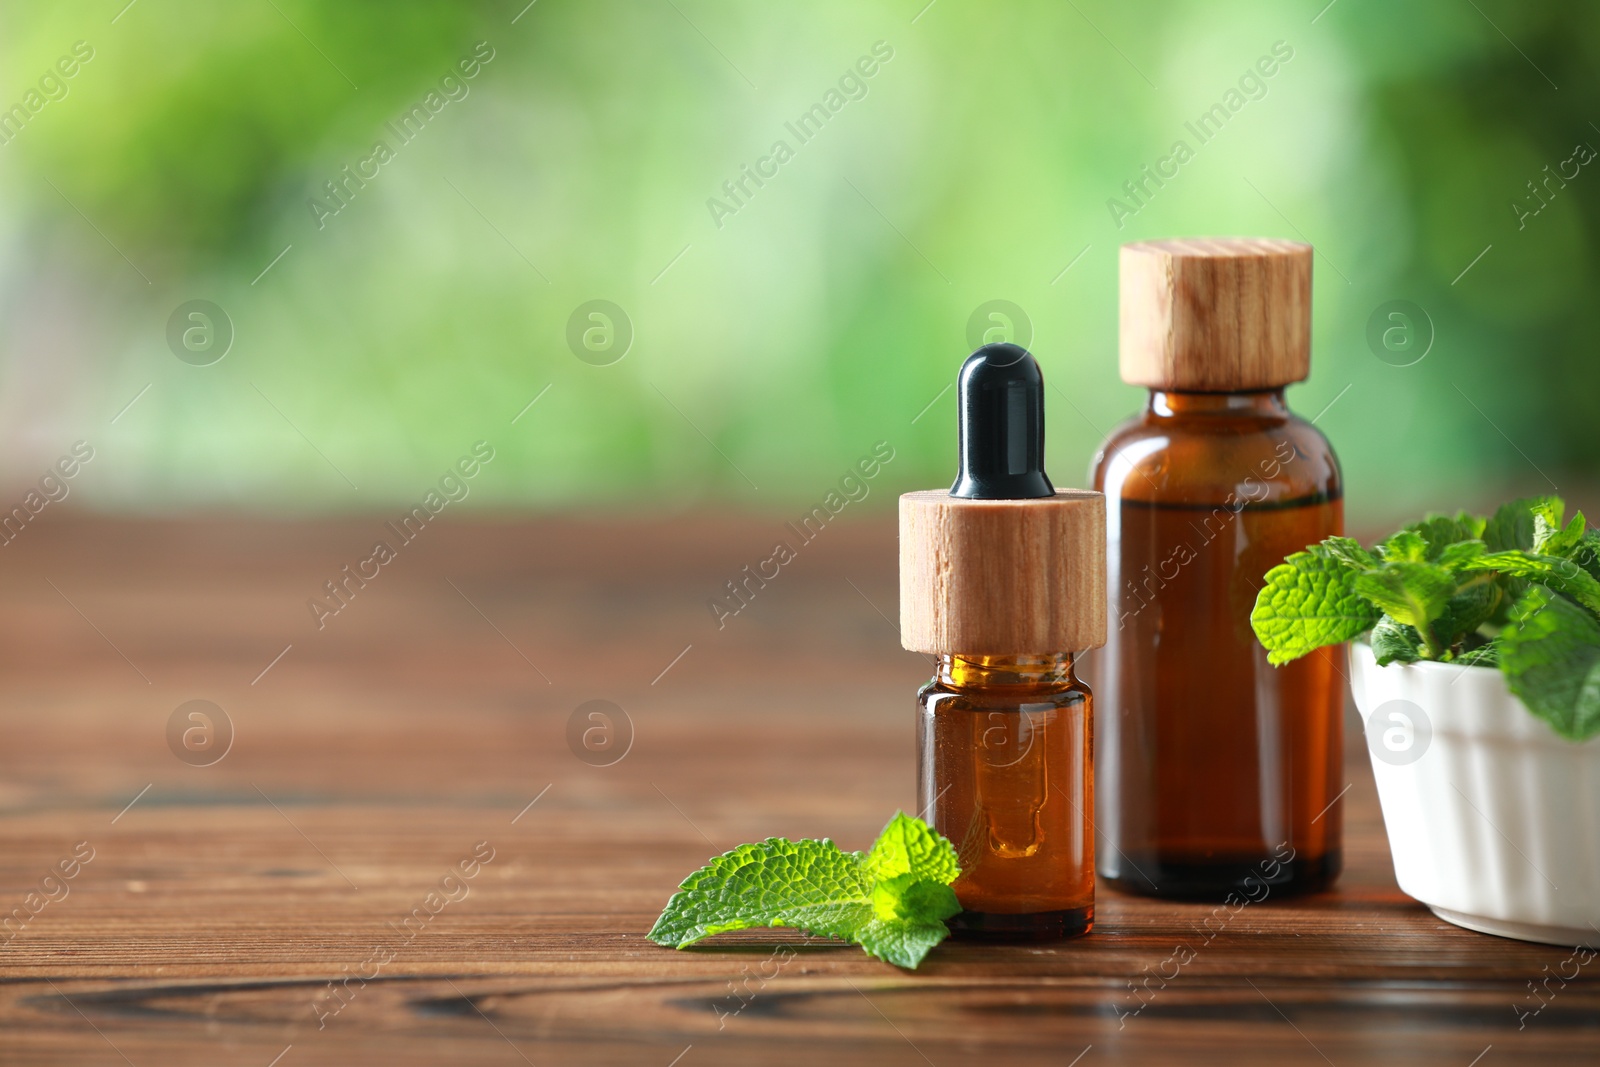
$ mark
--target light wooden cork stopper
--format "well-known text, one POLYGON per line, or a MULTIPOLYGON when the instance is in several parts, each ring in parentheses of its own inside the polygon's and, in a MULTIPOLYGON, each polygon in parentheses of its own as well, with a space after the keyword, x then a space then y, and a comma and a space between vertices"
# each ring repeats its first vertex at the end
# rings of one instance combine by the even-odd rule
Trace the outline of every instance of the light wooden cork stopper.
POLYGON ((913 492, 899 497, 901 640, 906 649, 937 654, 1065 653, 1085 650, 1105 644, 1107 620, 1104 496, 1097 492, 1059 488, 1054 498, 1002 500, 953 498, 944 490, 913 492))
POLYGON ((1120 257, 1120 374, 1125 382, 1152 388, 1199 391, 1228 391, 1275 388, 1306 379, 1309 371, 1312 246, 1273 238, 1184 238, 1132 243, 1122 246, 1120 257))

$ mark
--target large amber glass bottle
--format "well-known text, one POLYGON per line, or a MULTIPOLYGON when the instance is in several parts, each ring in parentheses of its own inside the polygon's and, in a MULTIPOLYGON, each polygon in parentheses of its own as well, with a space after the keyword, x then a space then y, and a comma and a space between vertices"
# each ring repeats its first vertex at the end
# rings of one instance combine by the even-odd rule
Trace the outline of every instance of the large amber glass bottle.
POLYGON ((1122 368, 1124 379, 1151 387, 1146 409, 1114 430, 1093 463, 1093 485, 1107 496, 1108 641, 1091 675, 1100 697, 1097 731, 1098 865, 1102 875, 1124 890, 1174 897, 1260 899, 1266 895, 1318 889, 1331 883, 1341 868, 1342 677, 1335 648, 1274 669, 1252 633, 1248 620, 1264 573, 1290 553, 1342 531, 1342 486, 1338 460, 1320 431, 1287 409, 1282 386, 1305 377, 1309 366, 1310 247, 1286 242, 1232 239, 1141 243, 1122 250, 1122 368))

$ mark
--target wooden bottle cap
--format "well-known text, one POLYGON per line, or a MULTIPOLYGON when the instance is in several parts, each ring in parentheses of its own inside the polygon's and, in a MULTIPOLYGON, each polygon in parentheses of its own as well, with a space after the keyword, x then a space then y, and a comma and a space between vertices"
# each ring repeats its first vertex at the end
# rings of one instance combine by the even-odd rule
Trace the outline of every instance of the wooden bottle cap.
POLYGON ((1104 496, 1098 492, 1058 488, 1055 496, 1030 499, 968 499, 952 497, 945 489, 902 494, 899 504, 901 640, 905 649, 936 654, 1037 654, 1077 652, 1105 644, 1107 617, 1104 496))
POLYGON ((1197 391, 1229 391, 1275 388, 1306 379, 1309 369, 1312 246, 1273 238, 1187 238, 1139 242, 1123 245, 1120 256, 1120 374, 1125 382, 1152 388, 1197 391))

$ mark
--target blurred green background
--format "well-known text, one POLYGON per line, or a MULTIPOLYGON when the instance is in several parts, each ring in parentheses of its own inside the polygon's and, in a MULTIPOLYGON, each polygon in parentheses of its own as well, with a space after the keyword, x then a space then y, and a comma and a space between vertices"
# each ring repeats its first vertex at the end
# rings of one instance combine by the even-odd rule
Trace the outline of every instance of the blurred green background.
POLYGON ((1600 9, 1589 3, 1518 5, 1509 0, 1176 2, 735 4, 705 0, 441 2, 7 3, 0 15, 0 127, 1 471, 20 488, 81 438, 97 450, 73 491, 97 509, 383 510, 416 501, 475 440, 491 441, 497 458, 473 483, 469 506, 800 509, 882 439, 896 450, 867 507, 951 478, 954 446, 952 383, 979 307, 997 299, 1021 308, 1024 330, 1049 379, 1049 462, 1057 484, 1080 484, 1100 437, 1143 396, 1116 378, 1116 255, 1122 241, 1192 233, 1299 236, 1317 245, 1313 376, 1289 395, 1336 443, 1357 523, 1595 478, 1600 400, 1595 255, 1600 167, 1574 160, 1577 145, 1599 145, 1600 9), (177 358, 167 336, 174 310, 195 299, 220 306, 234 334, 224 359, 203 367, 177 358), (1367 335, 1375 310, 1398 299, 1423 309, 1434 336, 1425 358, 1406 367, 1419 341, 1379 358, 1367 335), (568 345, 569 319, 596 298, 621 307, 632 339, 621 359, 568 345), (1139 203, 1122 190, 1181 140, 1194 155, 1139 203), (1239 105, 1203 144, 1187 126, 1218 103, 1239 105), (829 118, 804 140, 787 126, 821 102, 829 118), (747 166, 769 172, 735 201, 723 188, 747 166), (408 142, 393 127, 416 105, 427 115, 408 142), (1271 77, 1248 75, 1278 48, 1271 77), (345 180, 342 206, 324 185, 345 180))

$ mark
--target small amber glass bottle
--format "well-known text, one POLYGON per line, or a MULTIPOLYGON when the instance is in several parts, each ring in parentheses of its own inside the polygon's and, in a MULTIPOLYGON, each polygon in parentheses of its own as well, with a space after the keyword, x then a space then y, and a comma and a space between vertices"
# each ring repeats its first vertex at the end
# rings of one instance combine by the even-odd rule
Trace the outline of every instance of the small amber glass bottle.
POLYGON ((1339 464, 1323 434, 1286 407, 1283 387, 1308 375, 1311 248, 1302 244, 1249 238, 1142 242, 1122 249, 1122 376, 1151 390, 1145 410, 1112 431, 1093 464, 1093 485, 1108 497, 1109 641, 1092 670, 1102 712, 1097 735, 1099 871, 1122 890, 1173 897, 1218 898, 1315 890, 1331 884, 1341 868, 1342 681, 1334 648, 1274 669, 1253 634, 1248 621, 1263 574, 1290 553, 1342 531, 1342 486, 1339 464))
POLYGON ((949 923, 956 936, 1004 940, 1039 940, 1082 935, 1092 926, 1094 893, 1092 697, 1074 673, 1074 653, 1102 644, 1105 633, 1104 501, 1099 493, 1053 489, 1043 471, 1043 378, 1032 356, 1014 345, 990 345, 970 357, 961 371, 961 473, 953 489, 906 494, 900 502, 902 640, 905 647, 937 656, 937 674, 918 694, 919 797, 924 817, 955 844, 962 870, 953 887, 964 910, 949 923))
POLYGON ((941 655, 937 676, 919 692, 919 798, 932 809, 932 824, 955 843, 963 870, 954 887, 965 910, 950 922, 957 934, 1006 939, 1066 938, 1087 932, 1093 922, 1094 878, 1092 822, 1092 695, 1075 676, 1071 654, 1049 655, 941 655))

